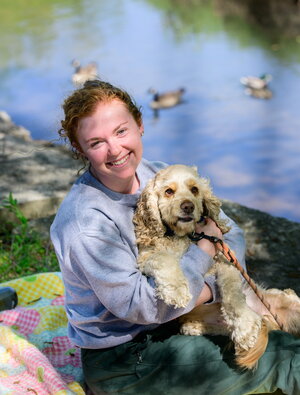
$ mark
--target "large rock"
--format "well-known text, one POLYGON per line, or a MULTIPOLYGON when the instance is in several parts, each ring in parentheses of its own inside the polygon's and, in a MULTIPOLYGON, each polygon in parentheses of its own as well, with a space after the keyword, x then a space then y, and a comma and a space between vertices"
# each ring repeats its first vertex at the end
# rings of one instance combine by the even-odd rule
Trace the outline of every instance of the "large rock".
MULTIPOLYGON (((0 156, 1 168, 0 193, 1 199, 12 192, 14 197, 18 200, 26 216, 30 218, 39 218, 34 224, 40 227, 41 231, 47 231, 59 204, 77 176, 77 171, 82 165, 74 160, 67 149, 63 146, 51 144, 50 142, 32 140, 28 131, 13 124, 7 114, 0 112, 0 156)), ((281 218, 275 217, 263 212, 245 207, 229 201, 223 201, 223 209, 244 230, 247 244, 247 252, 246 256, 249 273, 253 279, 268 287, 293 288, 300 294, 300 246, 299 242, 300 224, 281 218)))
POLYGON ((232 202, 227 201, 223 201, 223 208, 226 213, 230 217, 244 230, 247 246, 246 258, 249 275, 260 284, 268 287, 293 288, 300 295, 300 245, 299 241, 300 229, 300 223, 290 221, 284 218, 275 217, 261 211, 248 208, 232 202))
POLYGON ((18 201, 25 215, 29 218, 33 218, 44 217, 54 213, 63 198, 76 178, 80 164, 72 158, 69 150, 63 145, 56 145, 48 141, 38 140, 32 140, 31 136, 29 131, 12 123, 8 115, 4 112, 0 112, 0 162, 1 166, 0 195, 1 200, 6 197, 11 193, 18 201))

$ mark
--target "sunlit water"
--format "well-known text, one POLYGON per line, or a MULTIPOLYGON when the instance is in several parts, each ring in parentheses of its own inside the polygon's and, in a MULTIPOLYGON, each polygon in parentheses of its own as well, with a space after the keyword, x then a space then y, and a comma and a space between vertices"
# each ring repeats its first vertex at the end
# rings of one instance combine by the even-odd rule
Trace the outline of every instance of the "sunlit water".
POLYGON ((299 111, 300 51, 299 37, 291 43, 292 49, 286 54, 288 43, 283 48, 275 46, 274 52, 260 32, 254 33, 245 22, 235 26, 236 31, 222 23, 221 17, 214 14, 212 6, 204 5, 195 27, 188 23, 181 22, 169 12, 152 5, 150 1, 118 0, 103 1, 92 0, 37 2, 19 0, 3 7, 1 11, 0 109, 8 112, 15 123, 26 126, 37 139, 55 139, 61 116, 60 102, 72 91, 72 59, 77 58, 84 64, 96 60, 102 78, 127 89, 143 108, 145 129, 145 158, 169 162, 197 165, 200 173, 210 178, 215 192, 218 196, 300 222, 300 207, 298 203, 300 194, 300 115, 299 111), (161 111, 158 118, 154 118, 149 106, 150 96, 147 91, 151 86, 161 91, 186 87, 184 103, 172 109, 161 111), (272 100, 260 100, 246 95, 239 81, 241 76, 250 74, 259 75, 265 72, 271 73, 273 77, 270 87, 273 92, 272 100))

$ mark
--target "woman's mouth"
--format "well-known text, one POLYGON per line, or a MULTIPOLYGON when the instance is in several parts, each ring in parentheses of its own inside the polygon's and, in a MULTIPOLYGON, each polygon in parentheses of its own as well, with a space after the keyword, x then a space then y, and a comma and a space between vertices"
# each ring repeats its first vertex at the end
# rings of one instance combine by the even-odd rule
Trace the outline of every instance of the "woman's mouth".
POLYGON ((107 162, 108 165, 114 167, 120 167, 124 165, 128 160, 129 158, 129 154, 126 155, 126 156, 118 160, 110 162, 107 162))

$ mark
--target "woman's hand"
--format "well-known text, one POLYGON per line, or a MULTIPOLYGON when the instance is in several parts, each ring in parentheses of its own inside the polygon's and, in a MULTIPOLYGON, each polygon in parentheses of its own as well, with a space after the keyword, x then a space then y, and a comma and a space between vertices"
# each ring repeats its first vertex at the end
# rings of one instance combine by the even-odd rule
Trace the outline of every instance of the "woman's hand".
MULTIPOLYGON (((207 235, 216 237, 222 240, 223 236, 221 231, 213 220, 209 218, 206 218, 205 220, 200 223, 197 223, 195 227, 195 231, 198 233, 204 232, 207 235)), ((213 258, 216 253, 215 244, 206 239, 202 239, 197 242, 198 247, 200 248, 213 258)))
POLYGON ((199 305, 201 305, 208 302, 213 299, 213 294, 209 286, 205 283, 204 282, 204 286, 196 302, 195 307, 199 305))

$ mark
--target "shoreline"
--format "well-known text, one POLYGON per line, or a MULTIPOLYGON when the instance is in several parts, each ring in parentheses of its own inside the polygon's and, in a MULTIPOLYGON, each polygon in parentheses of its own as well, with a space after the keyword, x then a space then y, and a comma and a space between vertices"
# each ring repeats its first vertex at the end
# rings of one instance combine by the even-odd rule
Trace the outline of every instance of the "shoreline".
POLYGON ((58 206, 77 177, 81 164, 72 158, 70 150, 65 145, 56 145, 48 141, 42 140, 33 140, 29 131, 22 127, 14 124, 7 113, 0 111, 0 163, 1 167, 0 192, 1 200, 9 195, 10 191, 18 202, 25 215, 29 218, 35 218, 44 217, 55 213, 58 206))
MULTIPOLYGON (((81 162, 73 159, 70 152, 66 146, 56 145, 48 141, 38 140, 33 140, 29 131, 13 123, 8 114, 0 111, 0 162, 2 171, 0 181, 0 200, 8 196, 10 191, 18 202, 25 216, 42 232, 49 233, 49 227, 60 203, 78 176, 78 171, 82 166, 81 162)), ((300 296, 300 272, 299 268, 300 258, 300 247, 299 243, 300 223, 291 221, 280 217, 276 217, 261 211, 247 207, 231 201, 223 200, 223 210, 229 216, 244 230, 247 245, 246 256, 247 265, 250 276, 260 284, 270 287, 287 288, 293 288, 300 296)), ((7 218, 8 214, 3 208, 0 212, 0 216, 7 218)))

